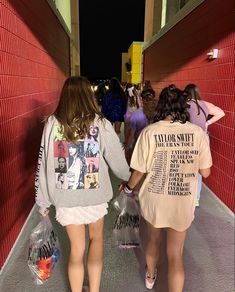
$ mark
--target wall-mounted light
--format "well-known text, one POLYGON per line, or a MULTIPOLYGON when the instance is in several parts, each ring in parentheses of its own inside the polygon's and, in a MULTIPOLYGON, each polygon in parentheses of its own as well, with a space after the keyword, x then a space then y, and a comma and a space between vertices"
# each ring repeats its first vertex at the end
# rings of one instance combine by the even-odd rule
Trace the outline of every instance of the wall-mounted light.
POLYGON ((207 53, 208 59, 211 60, 219 58, 218 57, 218 49, 212 49, 211 51, 207 53))

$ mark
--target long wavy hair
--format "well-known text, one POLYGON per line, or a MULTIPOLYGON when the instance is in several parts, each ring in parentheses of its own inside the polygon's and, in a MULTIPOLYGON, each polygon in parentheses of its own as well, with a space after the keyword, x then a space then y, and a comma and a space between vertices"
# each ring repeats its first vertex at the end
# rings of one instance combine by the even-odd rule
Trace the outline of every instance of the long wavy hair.
POLYGON ((124 90, 122 86, 121 85, 120 81, 116 77, 112 77, 109 82, 109 90, 107 91, 111 92, 114 98, 121 98, 126 99, 125 91, 124 90))
POLYGON ((141 93, 142 103, 143 107, 143 111, 145 115, 149 122, 150 123, 152 123, 155 115, 156 103, 155 95, 155 91, 151 88, 144 90, 141 93))
POLYGON ((154 118, 154 122, 161 121, 159 120, 164 120, 167 116, 171 116, 172 118, 172 122, 179 121, 177 122, 184 123, 189 120, 188 106, 186 101, 186 97, 184 94, 184 92, 174 86, 168 86, 163 89, 160 94, 158 103, 156 109, 156 114, 154 118))
POLYGON ((102 106, 103 100, 103 98, 105 94, 107 91, 106 86, 105 88, 105 83, 103 82, 101 83, 99 83, 95 92, 94 92, 97 102, 99 106, 102 106))
POLYGON ((79 139, 83 139, 88 131, 94 120, 96 115, 101 119, 103 118, 95 99, 94 94, 91 88, 91 84, 87 78, 82 76, 73 76, 66 79, 63 86, 61 93, 59 102, 54 114, 56 118, 62 126, 61 131, 65 139, 74 143, 79 139))
POLYGON ((198 100, 201 100, 201 96, 199 90, 199 89, 195 84, 191 83, 187 85, 186 86, 184 90, 185 94, 187 95, 187 99, 188 101, 193 100, 194 100, 197 106, 198 114, 199 116, 200 112, 200 107, 198 103, 198 100))

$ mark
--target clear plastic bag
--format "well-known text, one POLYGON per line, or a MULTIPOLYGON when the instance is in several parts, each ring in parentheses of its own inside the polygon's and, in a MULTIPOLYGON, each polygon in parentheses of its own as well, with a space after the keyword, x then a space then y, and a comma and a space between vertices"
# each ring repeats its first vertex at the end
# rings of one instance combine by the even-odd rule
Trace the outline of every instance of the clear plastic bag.
POLYGON ((28 266, 33 276, 34 283, 38 285, 42 285, 51 277, 52 271, 59 259, 60 255, 60 251, 59 246, 58 239, 54 231, 50 220, 48 216, 44 217, 43 216, 41 220, 38 224, 32 231, 30 235, 29 244, 28 266))
POLYGON ((140 247, 139 225, 140 227, 140 213, 138 205, 134 198, 128 196, 122 192, 121 192, 118 197, 113 200, 113 204, 116 210, 120 212, 115 221, 113 226, 112 241, 112 245, 121 248, 129 248, 140 247))

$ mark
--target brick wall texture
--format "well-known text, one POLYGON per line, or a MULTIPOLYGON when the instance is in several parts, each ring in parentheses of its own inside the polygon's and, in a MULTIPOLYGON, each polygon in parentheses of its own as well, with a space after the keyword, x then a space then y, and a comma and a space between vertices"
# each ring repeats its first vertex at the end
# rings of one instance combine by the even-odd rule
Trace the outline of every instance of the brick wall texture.
POLYGON ((42 122, 45 116, 52 112, 55 108, 64 79, 68 76, 70 71, 69 56, 69 38, 48 4, 45 0, 30 1, 26 0, 17 1, 13 0, 0 0, 0 118, 0 159, 1 163, 0 174, 1 203, 0 207, 1 235, 0 244, 1 248, 0 259, 0 267, 4 263, 34 203, 34 178, 41 135, 43 126, 42 122))
POLYGON ((204 181, 209 188, 234 212, 234 98, 235 94, 234 85, 234 34, 235 4, 234 0, 226 0, 226 3, 219 0, 206 0, 153 44, 144 51, 143 68, 144 68, 143 75, 145 80, 151 80, 153 86, 158 95, 162 88, 172 83, 182 89, 189 83, 194 83, 198 85, 203 99, 220 107, 225 111, 225 117, 209 127, 211 148, 213 159, 212 175, 204 181), (208 60, 207 53, 214 48, 219 49, 218 59, 211 61, 208 60))

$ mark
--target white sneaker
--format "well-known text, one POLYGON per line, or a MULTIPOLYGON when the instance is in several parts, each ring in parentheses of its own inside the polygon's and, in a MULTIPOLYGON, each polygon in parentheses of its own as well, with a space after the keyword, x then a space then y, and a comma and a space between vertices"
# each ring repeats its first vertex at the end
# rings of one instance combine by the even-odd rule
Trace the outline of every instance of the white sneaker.
POLYGON ((147 289, 153 289, 153 287, 156 281, 157 274, 157 270, 155 270, 155 273, 153 278, 151 278, 148 274, 147 270, 146 272, 145 277, 145 285, 147 289))

